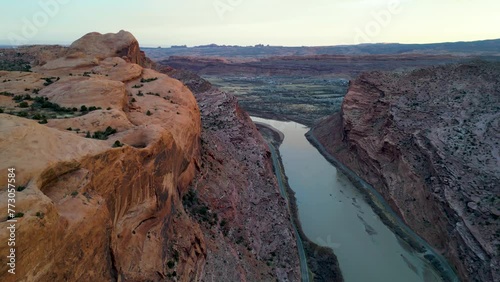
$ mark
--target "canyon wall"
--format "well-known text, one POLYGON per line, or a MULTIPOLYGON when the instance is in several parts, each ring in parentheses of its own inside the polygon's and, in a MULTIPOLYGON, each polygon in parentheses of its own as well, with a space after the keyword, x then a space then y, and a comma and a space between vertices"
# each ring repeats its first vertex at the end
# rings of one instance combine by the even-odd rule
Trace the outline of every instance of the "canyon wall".
POLYGON ((500 65, 496 63, 476 62, 467 64, 441 66, 401 73, 372 72, 363 74, 352 83, 343 103, 341 112, 323 120, 311 131, 331 155, 342 162, 377 189, 408 225, 448 259, 463 281, 496 281, 500 279, 499 257, 500 235, 499 231, 500 179, 500 157, 499 153, 500 127, 500 65))
POLYGON ((191 188, 195 196, 184 200, 188 211, 201 222, 201 228, 206 237, 207 261, 203 274, 203 281, 220 280, 222 276, 228 281, 300 281, 299 260, 296 242, 285 200, 280 194, 278 185, 273 170, 270 150, 247 113, 240 108, 235 97, 211 86, 209 82, 189 72, 167 68, 161 68, 164 72, 184 82, 194 93, 200 107, 202 119, 202 163, 200 171, 191 188), (210 211, 208 218, 199 212, 205 205, 210 211))

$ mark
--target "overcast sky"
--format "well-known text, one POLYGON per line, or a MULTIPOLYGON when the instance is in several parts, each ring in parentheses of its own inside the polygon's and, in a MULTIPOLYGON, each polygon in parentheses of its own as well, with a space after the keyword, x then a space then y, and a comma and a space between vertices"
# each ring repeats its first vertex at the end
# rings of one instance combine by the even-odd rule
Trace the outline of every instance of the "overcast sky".
POLYGON ((219 44, 246 45, 265 44, 295 46, 308 46, 331 45, 377 42, 421 43, 465 41, 500 38, 500 0, 285 0, 100 0, 0 0, 2 11, 0 19, 0 44, 18 43, 29 44, 39 43, 44 44, 51 43, 68 44, 89 32, 96 31, 103 33, 116 32, 122 29, 132 32, 143 46, 197 45, 215 43, 219 44))

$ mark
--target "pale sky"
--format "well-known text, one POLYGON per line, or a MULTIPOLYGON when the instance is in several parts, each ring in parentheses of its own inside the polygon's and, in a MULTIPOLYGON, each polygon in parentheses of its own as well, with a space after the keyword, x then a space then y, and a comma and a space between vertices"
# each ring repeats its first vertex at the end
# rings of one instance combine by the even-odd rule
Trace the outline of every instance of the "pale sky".
POLYGON ((500 0, 285 0, 100 0, 0 0, 2 11, 0 19, 0 44, 68 44, 89 32, 96 31, 103 33, 116 32, 122 29, 132 32, 143 46, 198 45, 214 43, 218 44, 247 45, 264 44, 294 46, 317 46, 364 43, 398 42, 403 43, 425 43, 480 40, 500 38, 500 0))

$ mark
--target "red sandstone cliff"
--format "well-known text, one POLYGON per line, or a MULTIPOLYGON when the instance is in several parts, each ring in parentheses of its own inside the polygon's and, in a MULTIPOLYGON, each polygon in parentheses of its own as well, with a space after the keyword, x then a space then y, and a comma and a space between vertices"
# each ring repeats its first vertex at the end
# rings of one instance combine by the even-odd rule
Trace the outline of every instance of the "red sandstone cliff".
POLYGON ((406 73, 365 73, 353 82, 343 103, 341 112, 322 121, 313 129, 313 133, 330 153, 375 187, 410 226, 414 230, 445 255, 458 270, 459 275, 463 280, 478 281, 498 281, 500 277, 499 256, 500 236, 499 232, 500 200, 500 158, 499 154, 500 126, 500 64, 479 62, 467 64, 428 68, 406 73))
MULTIPOLYGON (((288 217, 279 197, 264 143, 245 113, 238 110, 235 101, 224 94, 210 96, 212 105, 228 105, 227 110, 234 108, 239 114, 220 113, 217 125, 230 131, 241 130, 238 140, 222 138, 217 143, 219 150, 230 147, 235 143, 247 144, 260 168, 254 170, 252 163, 247 173, 234 172, 234 166, 218 166, 238 162, 235 148, 208 154, 201 142, 202 126, 199 107, 192 93, 182 82, 148 68, 149 62, 139 50, 137 41, 130 33, 122 31, 117 34, 87 34, 68 48, 53 48, 31 47, 23 50, 32 58, 33 72, 16 72, 0 71, 0 107, 4 113, 0 115, 1 172, 16 167, 16 185, 25 187, 16 193, 16 212, 23 213, 17 216, 16 275, 7 274, 6 256, 1 256, 0 281, 194 281, 215 279, 219 281, 252 280, 257 277, 267 280, 294 281, 298 279, 298 261, 288 217), (197 212, 188 207, 184 197, 190 189, 198 191, 197 212), (232 207, 222 208, 213 204, 214 199, 229 199, 232 207), (199 217, 210 213, 214 227, 209 229, 199 217), (271 267, 267 264, 271 251, 277 256, 271 267), (212 177, 209 185, 200 185, 208 174, 212 177), (255 207, 263 224, 255 223, 255 207), (255 178, 264 176, 266 184, 255 178), (227 187, 239 188, 229 193, 227 187), (232 177, 215 177, 234 173, 232 177), (196 176, 197 187, 191 186, 196 176), (35 50, 45 50, 38 55, 35 50), (227 273, 217 273, 225 268, 227 273)), ((7 211, 6 173, 1 173, 0 209, 7 211)), ((5 215, 0 223, 0 240, 7 242, 7 219, 5 215)), ((7 254, 9 246, 1 244, 0 253, 7 254)))

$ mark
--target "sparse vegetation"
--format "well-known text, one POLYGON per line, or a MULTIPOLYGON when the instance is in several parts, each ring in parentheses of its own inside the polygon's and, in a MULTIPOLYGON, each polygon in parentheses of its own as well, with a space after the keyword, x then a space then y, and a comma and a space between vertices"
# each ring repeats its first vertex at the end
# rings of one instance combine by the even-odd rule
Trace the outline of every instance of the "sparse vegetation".
POLYGON ((116 140, 112 146, 114 148, 123 147, 121 146, 125 145, 118 140, 116 140))
POLYGON ((59 80, 61 78, 57 77, 48 77, 46 78, 41 78, 46 81, 45 82, 43 85, 45 86, 48 86, 54 83, 54 82, 59 80))
POLYGON ((26 187, 21 185, 20 184, 17 188, 17 191, 20 192, 26 189, 26 187))
POLYGON ((14 95, 14 94, 9 92, 3 91, 4 92, 0 92, 0 95, 4 96, 13 97, 14 95))
POLYGON ((140 84, 132 86, 132 88, 137 88, 135 89, 140 88, 144 86, 143 84, 140 84))
POLYGON ((155 78, 151 78, 147 79, 141 78, 140 82, 143 83, 148 83, 154 81, 158 79, 157 77, 153 77, 155 78))
POLYGON ((183 204, 187 211, 189 211, 193 216, 193 217, 197 218, 199 222, 206 222, 212 226, 216 224, 218 220, 218 217, 216 213, 212 213, 209 209, 205 204, 200 202, 197 196, 197 192, 191 189, 182 197, 183 204))
POLYGON ((109 126, 104 130, 106 131, 96 131, 92 136, 92 138, 100 140, 107 140, 109 136, 116 133, 117 131, 117 130, 109 126))
POLYGON ((152 114, 150 110, 149 109, 146 113, 147 116, 151 116, 152 114))

